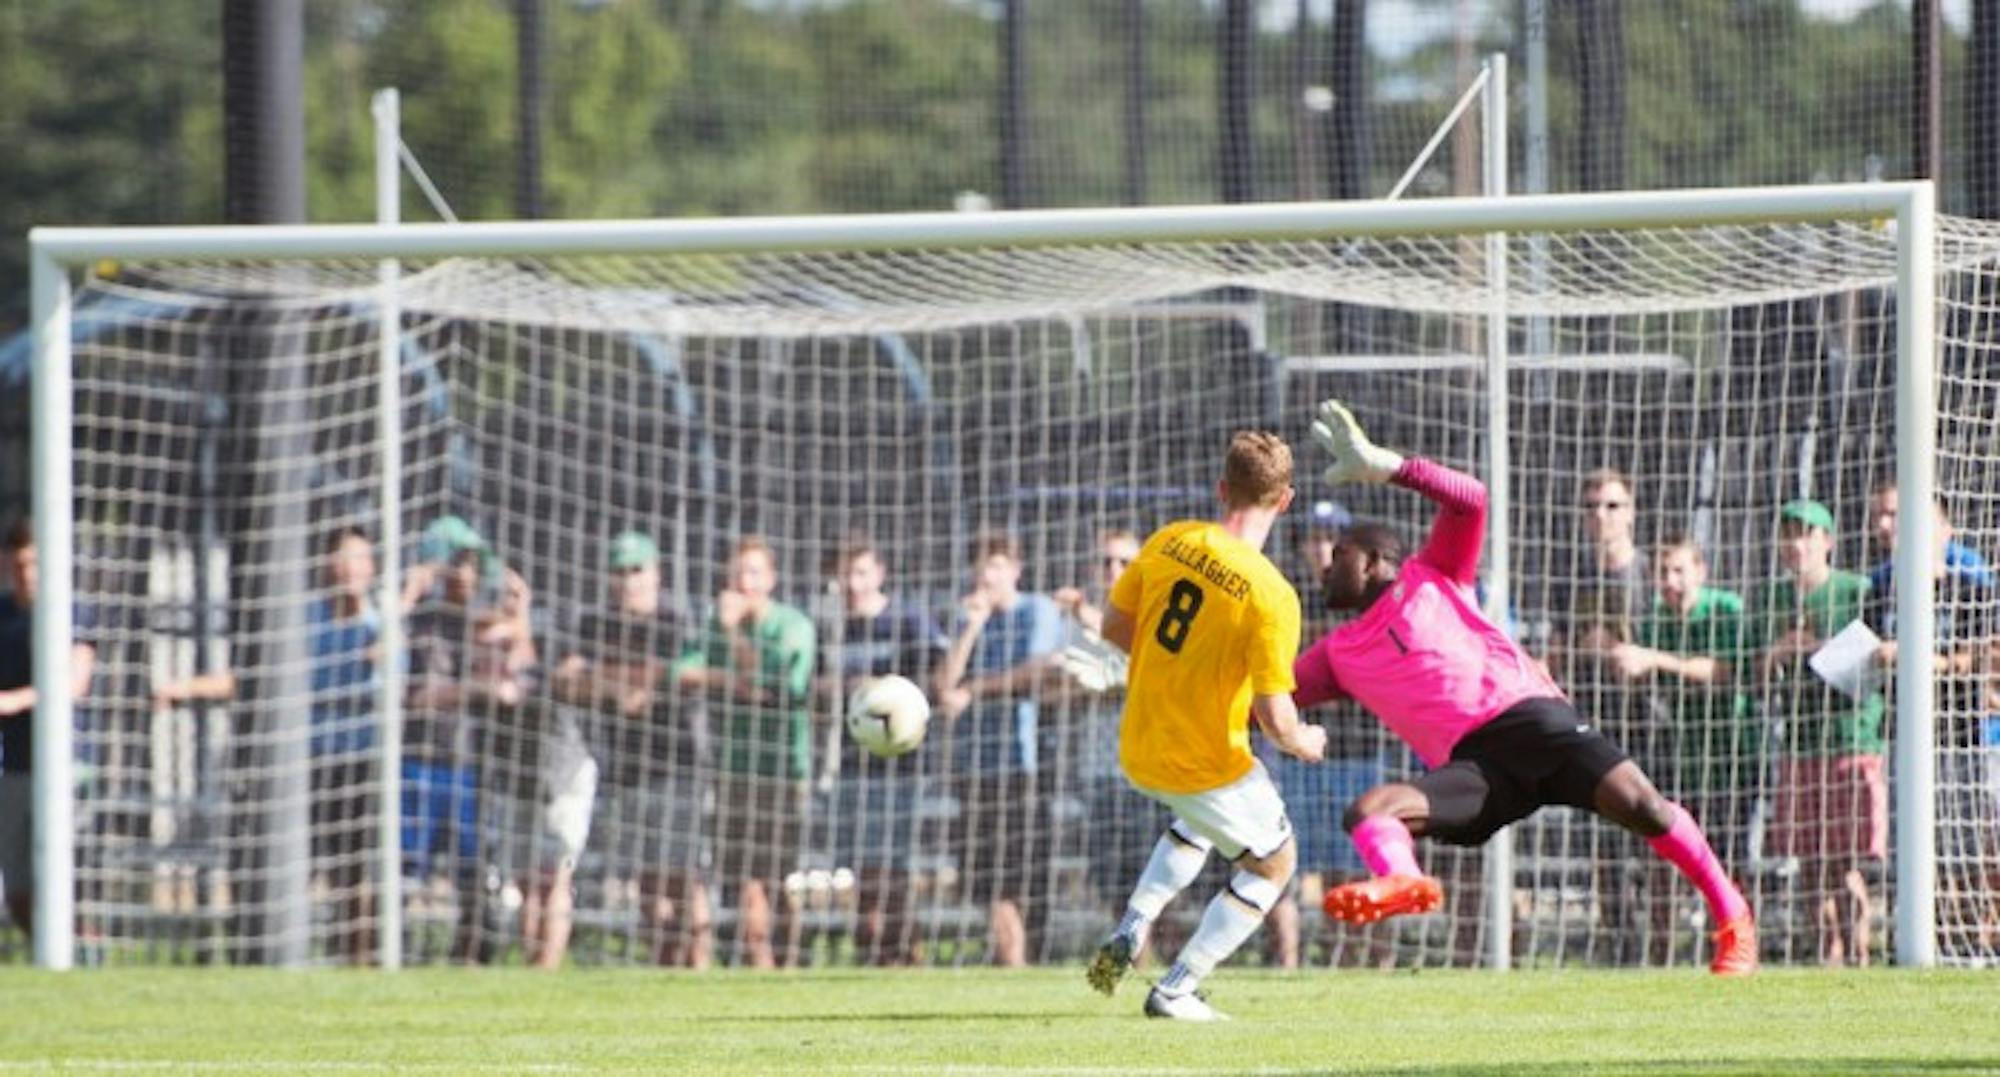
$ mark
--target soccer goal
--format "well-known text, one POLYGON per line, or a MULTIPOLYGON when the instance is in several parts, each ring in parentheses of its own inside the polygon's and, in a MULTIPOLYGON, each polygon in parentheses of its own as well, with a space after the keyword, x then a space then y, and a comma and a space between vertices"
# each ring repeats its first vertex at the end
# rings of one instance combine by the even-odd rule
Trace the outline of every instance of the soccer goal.
MULTIPOLYGON (((1163 821, 1115 771, 1117 699, 1012 677, 892 766, 844 744, 838 715, 863 650, 923 684, 977 577, 973 550, 1012 552, 1024 594, 1064 593, 1050 633, 1021 630, 974 659, 974 677, 1032 661, 1104 597, 1103 533, 1207 514, 1218 452, 1233 428, 1276 428, 1299 446, 1301 504, 1268 551, 1317 609, 1313 540, 1345 518, 1378 518, 1420 537, 1425 507, 1400 490, 1323 488, 1305 430, 1313 400, 1341 396, 1380 441, 1484 475, 1496 507, 1484 582, 1487 605, 1706 827, 1761 914, 1771 962, 1817 960, 1822 904, 1864 887, 1902 964, 2000 957, 1992 638, 1976 633, 1978 588, 1932 588, 1931 552, 1948 520, 1965 580, 2000 553, 1997 231, 1935 215, 1928 183, 1375 203, 727 220, 34 231, 35 532, 43 573, 36 613, 34 778, 39 962, 506 960, 566 904, 574 959, 597 962, 740 958, 748 882, 765 883, 783 956, 809 961, 985 962, 996 906, 1013 903, 1032 959, 1073 960, 1110 924, 1163 821), (817 632, 771 649, 737 696, 697 672, 735 662, 716 596, 745 586, 746 548, 776 573, 772 598, 817 632), (1893 558, 1894 600, 1820 609, 1776 604, 1805 498, 1826 507, 1831 566, 1863 576, 1893 558), (1653 616, 1656 546, 1686 535, 1712 588, 1743 597, 1729 636, 1673 642, 1684 621, 1653 616), (944 638, 859 638, 841 605, 854 542, 865 535, 894 595, 944 638), (1818 673, 1761 660, 1772 640, 1803 626, 1826 638, 1856 618, 1893 633, 1898 653, 1818 673), (1642 644, 1720 658, 1719 682, 1617 670, 1614 654, 1642 644), (67 656, 79 638, 96 648, 89 692, 72 699, 67 656), (1627 505, 1583 507, 1603 468, 1617 469, 1627 505), (1865 832, 1891 815, 1865 801, 1883 773, 1896 806, 1887 847, 1865 832), (1905 510, 1881 528, 1870 497, 1890 479, 1905 510), (653 600, 622 595, 621 580, 657 567, 653 600), (1640 563, 1615 566, 1623 527, 1640 563)), ((1422 849, 1448 888, 1442 914, 1348 932, 1304 908, 1299 944, 1312 963, 1677 965, 1706 960, 1698 901, 1649 875, 1643 846, 1553 810, 1486 850, 1422 849)), ((1338 823, 1342 798, 1417 765, 1363 714, 1333 709, 1337 763, 1310 774, 1276 763, 1316 886, 1357 870, 1338 823)))

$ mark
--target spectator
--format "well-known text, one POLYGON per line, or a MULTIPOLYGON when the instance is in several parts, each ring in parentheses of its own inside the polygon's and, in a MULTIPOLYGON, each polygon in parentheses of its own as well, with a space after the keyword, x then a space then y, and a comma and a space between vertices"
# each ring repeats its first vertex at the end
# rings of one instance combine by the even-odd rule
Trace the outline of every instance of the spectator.
MULTIPOLYGON (((1635 624, 1633 642, 1613 644, 1606 654, 1613 671, 1628 682, 1650 686, 1653 697, 1663 702, 1668 721, 1652 740, 1659 754, 1648 762, 1663 792, 1680 802, 1704 829, 1725 867, 1742 864, 1749 808, 1762 785, 1761 736, 1749 717, 1749 700, 1736 685, 1744 620, 1744 600, 1734 592, 1708 586, 1708 563, 1698 540, 1682 532, 1664 541, 1655 551, 1655 592, 1649 611, 1635 624)), ((1665 865, 1647 859, 1636 865, 1641 871, 1639 922, 1653 943, 1646 949, 1653 964, 1665 962, 1672 944, 1674 882, 1665 865)))
MULTIPOLYGON (((374 796, 378 788, 375 709, 378 686, 380 618, 375 602, 376 560, 371 538, 358 527, 347 526, 330 533, 323 547, 326 594, 313 601, 306 616, 311 660, 310 772, 312 856, 314 866, 336 901, 331 951, 355 965, 371 963, 375 952, 371 849, 375 849, 374 796)), ((198 700, 219 703, 234 701, 239 686, 234 672, 225 670, 161 684, 153 692, 156 707, 176 707, 198 700)))
MULTIPOLYGON (((1603 466, 1586 474, 1580 486, 1579 510, 1586 546, 1568 576, 1557 572, 1546 588, 1542 604, 1546 620, 1538 627, 1558 676, 1569 677, 1576 662, 1591 663, 1600 658, 1605 636, 1629 635, 1630 626, 1645 613, 1650 592, 1646 565, 1636 541, 1636 501, 1633 483, 1618 469, 1603 466)), ((1585 674, 1595 671, 1586 664, 1585 674)))
POLYGON ((1039 775, 1039 706, 1034 694, 1052 668, 1051 659, 1061 644, 1061 615, 1052 598, 1019 590, 1023 560, 1013 537, 991 532, 976 540, 973 551, 974 587, 960 602, 960 619, 949 650, 938 672, 938 709, 952 742, 952 781, 960 809, 952 848, 972 902, 989 906, 991 955, 999 965, 1024 966, 1046 911, 1036 891, 1046 884, 1047 846, 1041 833, 1039 775))
POLYGON ((420 563, 412 567, 406 598, 414 603, 408 621, 409 673, 404 721, 402 776, 402 842, 406 872, 424 880, 436 872, 449 878, 457 891, 458 923, 452 954, 457 960, 488 963, 497 956, 499 879, 480 872, 480 757, 495 748, 488 738, 477 737, 479 721, 520 703, 536 651, 527 623, 528 593, 524 579, 503 567, 479 534, 461 518, 447 515, 431 524, 420 543, 420 563))
MULTIPOLYGON (((1893 478, 1877 482, 1870 496, 1870 526, 1876 549, 1880 551, 1880 559, 1869 572, 1872 591, 1878 595, 1892 594, 1893 555, 1897 538, 1899 497, 1898 487, 1893 478)), ((1951 533, 1947 522, 1942 540, 1944 567, 1947 575, 1988 588, 2000 587, 2000 579, 1989 562, 1978 550, 1961 542, 1951 533)), ((1942 503, 1934 503, 1940 519, 1945 519, 1942 503)))
POLYGON ((518 571, 503 569, 499 609, 475 629, 474 677, 499 689, 482 700, 480 718, 473 730, 483 806, 486 874, 481 896, 488 900, 505 879, 520 889, 521 935, 529 964, 542 970, 561 967, 573 928, 575 868, 589 837, 600 769, 584 737, 577 710, 531 690, 540 667, 532 623, 530 590, 518 571))
POLYGON ((610 846, 616 869, 636 877, 649 955, 660 964, 705 969, 712 960, 713 928, 703 864, 710 790, 705 776, 699 706, 679 702, 663 682, 690 635, 682 618, 663 601, 659 550, 649 534, 626 530, 610 544, 605 609, 583 615, 553 679, 557 700, 592 709, 604 727, 613 822, 610 846))
MULTIPOLYGON (((853 943, 862 960, 875 965, 901 965, 915 959, 916 947, 909 915, 913 898, 910 861, 919 840, 920 810, 939 750, 933 741, 916 751, 890 760, 877 757, 844 740, 836 758, 837 775, 831 815, 830 844, 841 863, 852 863, 857 877, 857 921, 853 943)), ((824 695, 839 708, 863 679, 896 673, 923 682, 945 654, 946 641, 940 628, 924 610, 885 591, 887 566, 879 549, 866 539, 856 539, 842 550, 836 563, 842 613, 821 628, 824 695)))
MULTIPOLYGON (((1602 467, 1588 473, 1581 482, 1579 507, 1586 545, 1570 576, 1557 575, 1547 587, 1547 609, 1553 626, 1545 656, 1558 680, 1568 689, 1580 713, 1636 759, 1650 767, 1660 757, 1656 739, 1667 719, 1650 691, 1619 676, 1609 656, 1617 647, 1632 642, 1635 623, 1644 615, 1651 591, 1646 562, 1636 543, 1636 500, 1633 482, 1616 468, 1602 467)), ((1642 854, 1637 838, 1623 829, 1606 832, 1578 830, 1567 834, 1554 827, 1543 830, 1544 840, 1584 842, 1596 848, 1595 885, 1604 921, 1622 961, 1639 959, 1646 933, 1638 913, 1641 896, 1630 886, 1632 870, 1649 871, 1657 858, 1642 854)))
POLYGON ((1101 633, 1103 618, 1103 604, 1118 573, 1138 555, 1139 537, 1129 528, 1116 528, 1103 531, 1098 537, 1097 546, 1099 559, 1097 563, 1098 577, 1089 588, 1074 586, 1063 587, 1053 593, 1052 598, 1063 614, 1072 618, 1084 629, 1092 633, 1101 633))
MULTIPOLYGON (((1122 912, 1129 885, 1143 870, 1167 821, 1157 803, 1135 793, 1125 778, 1119 759, 1120 722, 1124 703, 1122 683, 1104 693, 1091 693, 1069 700, 1075 711, 1077 769, 1086 820, 1086 854, 1097 885, 1110 905, 1109 911, 1114 917, 1122 912)), ((1116 579, 1140 553, 1140 538, 1128 528, 1106 530, 1097 536, 1094 578, 1088 587, 1071 586, 1057 590, 1052 597, 1060 610, 1075 620, 1080 631, 1090 634, 1102 632, 1103 606, 1116 579)), ((1152 950, 1177 951, 1179 939, 1170 937, 1171 923, 1156 927, 1152 950)), ((1111 668, 1124 670, 1121 653, 1111 668)))
POLYGON ((1747 807, 1760 786, 1761 734, 1749 716, 1749 701, 1738 684, 1745 616, 1745 600, 1733 591, 1708 586, 1709 567, 1701 545, 1691 534, 1678 533, 1659 545, 1655 555, 1656 591, 1649 611, 1636 625, 1634 642, 1613 646, 1607 657, 1621 678, 1653 684, 1671 708, 1673 723, 1662 739, 1667 748, 1654 766, 1666 772, 1664 786, 1698 818, 1727 863, 1736 863, 1744 853, 1742 828, 1747 807))
POLYGON ((1767 713, 1783 724, 1776 780, 1774 817, 1767 849, 1774 855, 1796 857, 1817 925, 1817 947, 1822 964, 1866 964, 1869 956, 1869 891, 1863 865, 1879 865, 1886 853, 1887 793, 1884 772, 1883 697, 1870 689, 1851 699, 1821 680, 1807 665, 1807 658, 1828 639, 1867 611, 1869 587, 1867 577, 1833 568, 1834 522, 1831 512, 1818 501, 1796 500, 1781 507, 1778 534, 1779 558, 1788 575, 1767 586, 1754 610, 1749 642, 1761 655, 1757 671, 1767 713))
MULTIPOLYGON (((719 777, 717 796, 716 874, 737 889, 739 959, 756 968, 774 968, 773 907, 785 875, 797 865, 811 766, 811 725, 807 709, 815 652, 814 626, 804 612, 774 599, 777 577, 775 554, 764 539, 751 535, 740 540, 729 562, 727 587, 717 597, 714 615, 698 641, 675 666, 679 685, 709 698, 717 717, 719 777)), ((798 921, 793 900, 787 895, 776 919, 785 940, 783 959, 787 966, 797 961, 798 921)))
MULTIPOLYGON (((19 520, 0 533, 0 567, 5 573, 10 592, 0 596, 0 890, 4 890, 7 911, 16 925, 32 938, 34 905, 33 722, 38 690, 34 687, 32 610, 39 590, 38 554, 28 520, 19 520)), ((95 663, 95 616, 89 607, 77 606, 72 614, 74 635, 69 664, 71 698, 81 700, 89 694, 95 663)))
MULTIPOLYGON (((1993 672, 2000 667, 2000 588, 1982 556, 1957 541, 1943 503, 1933 500, 1934 542, 1930 563, 1934 600, 1934 713, 1938 716, 1936 785, 1946 800, 1939 815, 1941 905, 1950 927, 1977 933, 1988 951, 2000 930, 1995 894, 2000 882, 1991 866, 2000 854, 2000 835, 1995 834, 1995 809, 1986 776, 2000 732, 2000 693, 1993 672)), ((1883 640, 1876 658, 1883 677, 1894 678, 1898 651, 1894 562, 1897 503, 1894 483, 1878 485, 1873 498, 1873 526, 1885 556, 1872 572, 1868 622, 1883 640)))

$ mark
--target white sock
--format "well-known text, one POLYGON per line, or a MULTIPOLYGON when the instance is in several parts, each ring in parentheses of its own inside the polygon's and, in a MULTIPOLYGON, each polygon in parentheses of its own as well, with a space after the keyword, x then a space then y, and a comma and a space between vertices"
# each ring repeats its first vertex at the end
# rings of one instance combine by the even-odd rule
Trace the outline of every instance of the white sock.
POLYGON ((1142 943, 1151 922, 1157 918, 1172 899, 1198 876, 1213 844, 1202 838, 1189 835, 1178 826, 1170 826, 1158 841, 1128 903, 1128 907, 1116 931, 1142 943))
POLYGON ((1211 900, 1197 929, 1157 987, 1163 994, 1176 995, 1190 991, 1253 934, 1282 894, 1282 884, 1244 870, 1233 875, 1227 888, 1211 900))

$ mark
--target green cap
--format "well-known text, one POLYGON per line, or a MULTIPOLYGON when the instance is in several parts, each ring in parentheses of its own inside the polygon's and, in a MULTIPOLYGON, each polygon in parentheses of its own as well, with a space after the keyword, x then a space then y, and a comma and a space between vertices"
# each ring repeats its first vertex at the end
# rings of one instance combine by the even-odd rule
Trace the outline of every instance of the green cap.
POLYGON ((612 569, 621 570, 653 566, 658 563, 660 555, 657 545, 651 537, 641 531, 629 530, 618 534, 610 544, 609 561, 612 569))
POLYGON ((1834 530, 1834 518, 1828 508, 1818 501, 1809 499, 1797 499, 1787 503, 1780 509, 1780 519, 1794 521, 1820 529, 1831 535, 1834 530))
POLYGON ((449 561, 465 551, 472 550, 484 553, 488 551, 487 543, 469 523, 458 515, 446 515, 432 522, 425 530, 419 542, 419 560, 428 563, 449 561))

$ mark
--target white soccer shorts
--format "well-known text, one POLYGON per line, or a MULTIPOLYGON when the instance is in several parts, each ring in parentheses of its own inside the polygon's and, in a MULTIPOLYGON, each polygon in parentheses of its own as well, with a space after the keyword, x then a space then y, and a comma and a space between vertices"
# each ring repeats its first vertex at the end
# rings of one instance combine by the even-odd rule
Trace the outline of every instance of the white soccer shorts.
POLYGON ((1270 856, 1292 839, 1292 830, 1280 793, 1261 762, 1256 762, 1248 773, 1228 785, 1196 793, 1178 793, 1155 790, 1135 785, 1139 792, 1167 807, 1184 829, 1209 840, 1225 859, 1233 860, 1247 851, 1258 860, 1270 856))

